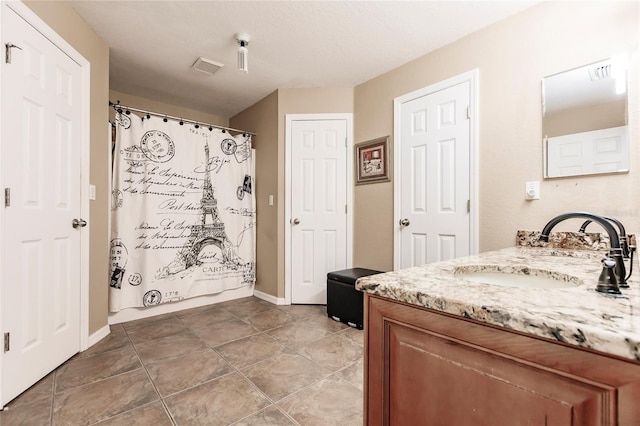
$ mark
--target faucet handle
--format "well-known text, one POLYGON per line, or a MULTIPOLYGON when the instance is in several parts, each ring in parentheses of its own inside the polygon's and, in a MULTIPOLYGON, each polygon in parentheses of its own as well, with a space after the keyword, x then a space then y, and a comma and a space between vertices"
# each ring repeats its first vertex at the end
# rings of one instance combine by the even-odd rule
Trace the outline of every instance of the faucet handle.
POLYGON ((601 293, 618 295, 621 294, 616 276, 614 269, 616 265, 616 261, 609 257, 602 259, 603 268, 598 280, 596 291, 601 293))
POLYGON ((636 235, 634 234, 627 234, 628 245, 630 249, 631 250, 635 250, 637 246, 636 237, 636 235))

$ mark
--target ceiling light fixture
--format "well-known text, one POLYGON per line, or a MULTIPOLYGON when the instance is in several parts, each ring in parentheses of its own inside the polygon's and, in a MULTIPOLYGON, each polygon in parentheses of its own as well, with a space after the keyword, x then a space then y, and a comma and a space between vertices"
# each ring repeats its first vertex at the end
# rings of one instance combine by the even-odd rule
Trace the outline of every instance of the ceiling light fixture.
POLYGON ((236 33, 235 38, 239 45, 238 51, 237 56, 238 54, 238 61, 237 66, 239 71, 244 71, 242 72, 248 73, 248 51, 246 47, 249 43, 250 39, 249 35, 245 33, 236 33))

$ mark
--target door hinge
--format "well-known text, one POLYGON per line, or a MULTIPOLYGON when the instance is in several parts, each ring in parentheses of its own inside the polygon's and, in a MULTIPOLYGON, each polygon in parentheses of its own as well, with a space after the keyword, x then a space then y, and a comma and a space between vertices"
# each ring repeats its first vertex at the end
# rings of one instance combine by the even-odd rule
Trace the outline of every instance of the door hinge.
POLYGON ((4 335, 4 352, 8 352, 10 349, 10 334, 9 332, 5 332, 4 335))
POLYGON ((5 44, 6 51, 5 52, 5 61, 7 64, 11 64, 11 50, 12 48, 16 48, 20 50, 22 50, 22 48, 9 42, 5 44))
POLYGON ((467 116, 467 119, 470 119, 471 117, 471 113, 470 106, 467 106, 466 112, 467 116))
POLYGON ((345 138, 345 147, 348 147, 348 141, 346 137, 345 138))
POLYGON ((470 200, 467 200, 467 213, 470 213, 470 200))
POLYGON ((5 197, 4 195, 5 201, 5 207, 9 207, 10 205, 11 200, 10 199, 10 188, 5 188, 5 197))
POLYGON ((348 212, 348 205, 345 204, 345 214, 349 213, 348 212))

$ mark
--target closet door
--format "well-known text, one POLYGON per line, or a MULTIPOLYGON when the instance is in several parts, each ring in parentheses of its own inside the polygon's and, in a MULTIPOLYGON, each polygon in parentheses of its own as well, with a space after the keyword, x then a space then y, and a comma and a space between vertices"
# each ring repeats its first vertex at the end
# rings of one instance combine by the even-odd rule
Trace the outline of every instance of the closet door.
POLYGON ((1 182, 6 194, 2 215, 1 296, 1 322, 5 340, 1 363, 1 404, 7 403, 80 350, 81 231, 86 223, 80 217, 81 202, 82 90, 82 70, 78 64, 8 6, 4 3, 2 13, 2 47, 8 49, 2 65, 2 95, 1 182))
POLYGON ((347 145, 347 122, 343 119, 327 119, 325 120, 294 120, 291 124, 291 253, 291 302, 295 304, 326 304, 326 289, 327 273, 347 268, 347 145))

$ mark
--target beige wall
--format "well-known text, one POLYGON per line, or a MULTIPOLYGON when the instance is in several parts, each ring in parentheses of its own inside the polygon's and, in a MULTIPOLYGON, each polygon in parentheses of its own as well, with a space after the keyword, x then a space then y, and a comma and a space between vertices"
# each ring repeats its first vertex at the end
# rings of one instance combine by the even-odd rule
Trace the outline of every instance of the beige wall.
POLYGON ((278 255, 277 248, 278 234, 280 226, 278 220, 278 169, 279 165, 278 140, 278 92, 276 91, 242 112, 231 118, 229 126, 257 133, 252 139, 252 146, 256 151, 255 177, 256 215, 256 284, 255 289, 274 296, 278 294, 278 255), (268 195, 274 195, 274 206, 268 206, 268 195))
MULTIPOLYGON (((115 103, 118 101, 123 105, 133 108, 141 109, 195 121, 198 121, 204 124, 210 124, 228 127, 228 119, 220 116, 178 106, 171 104, 156 101, 141 97, 123 93, 113 90, 109 90, 109 100, 115 103)), ((113 118, 114 109, 110 109, 110 117, 113 118)))
POLYGON ((50 1, 45 2, 29 1, 25 4, 32 10, 91 63, 90 108, 91 112, 90 123, 90 182, 96 186, 96 200, 90 202, 90 216, 89 220, 90 238, 89 332, 93 333, 107 324, 108 298, 108 234, 107 225, 110 197, 108 193, 108 159, 109 152, 107 126, 108 119, 109 55, 108 47, 103 41, 66 2, 50 1))
MULTIPOLYGON (((617 217, 631 230, 640 230, 640 193, 637 189, 640 167, 638 151, 640 110, 639 61, 639 2, 552 2, 539 5, 477 32, 416 60, 355 87, 355 141, 393 134, 393 98, 476 68, 479 74, 480 215, 480 251, 513 246, 517 229, 540 229, 554 215, 569 211, 585 210, 617 217), (631 152, 631 172, 627 174, 543 180, 541 116, 541 79, 545 76, 603 59, 619 53, 630 54, 630 82, 629 129, 631 152), (524 184, 532 180, 541 180, 541 200, 524 201, 524 184)), ((355 234, 354 249, 358 266, 387 270, 393 267, 393 194, 391 182, 355 188, 355 234), (376 234, 365 231, 376 228, 376 234)))
POLYGON ((249 129, 257 133, 254 146, 257 150, 256 161, 257 230, 258 234, 257 259, 257 289, 280 298, 284 298, 285 248, 284 230, 285 208, 285 114, 351 113, 353 109, 353 88, 312 88, 310 89, 280 89, 246 110, 230 119, 230 126, 249 129), (270 208, 267 204, 269 194, 274 195, 274 206, 270 208))
MULTIPOLYGON (((354 95, 354 143, 358 143, 389 135, 389 160, 391 181, 387 182, 354 186, 354 248, 354 266, 383 271, 389 271, 393 269, 393 180, 395 179, 393 143, 393 98, 398 96, 392 88, 396 83, 389 85, 383 81, 378 86, 375 79, 355 88, 354 95)), ((400 89, 405 93, 413 90, 400 89)))

